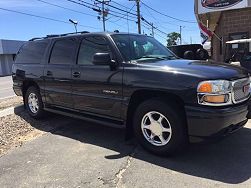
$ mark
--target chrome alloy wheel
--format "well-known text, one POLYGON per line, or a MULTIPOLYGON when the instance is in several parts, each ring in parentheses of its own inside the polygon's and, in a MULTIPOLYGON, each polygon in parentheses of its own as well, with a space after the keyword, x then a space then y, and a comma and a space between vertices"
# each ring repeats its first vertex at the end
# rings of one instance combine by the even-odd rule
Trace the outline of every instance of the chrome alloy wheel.
POLYGON ((155 111, 151 111, 144 115, 141 122, 141 129, 143 134, 147 141, 156 146, 163 146, 167 144, 170 140, 172 135, 172 131, 170 123, 166 117, 160 113, 155 111))
POLYGON ((29 109, 30 109, 32 113, 36 114, 38 112, 39 108, 39 104, 38 97, 37 98, 36 94, 32 93, 30 93, 28 99, 28 103, 29 109))

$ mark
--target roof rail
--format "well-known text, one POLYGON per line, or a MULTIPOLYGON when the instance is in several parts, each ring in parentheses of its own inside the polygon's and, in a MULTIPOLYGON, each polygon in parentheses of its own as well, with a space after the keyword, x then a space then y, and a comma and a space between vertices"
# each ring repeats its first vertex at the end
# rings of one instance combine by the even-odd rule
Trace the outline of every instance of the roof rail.
POLYGON ((69 33, 61 34, 54 34, 48 35, 45 37, 38 37, 30 39, 29 41, 33 41, 37 40, 50 38, 61 37, 71 35, 80 34, 91 33, 87 31, 82 31, 80 32, 69 33))

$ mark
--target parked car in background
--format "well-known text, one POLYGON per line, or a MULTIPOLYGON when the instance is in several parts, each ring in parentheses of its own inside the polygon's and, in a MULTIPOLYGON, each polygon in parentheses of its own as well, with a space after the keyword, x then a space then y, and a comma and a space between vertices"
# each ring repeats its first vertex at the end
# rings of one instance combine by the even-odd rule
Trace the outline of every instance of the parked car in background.
MULTIPOLYGON (((241 39, 239 40, 234 40, 226 42, 226 50, 229 49, 227 50, 231 49, 231 51, 229 53, 230 57, 225 57, 225 62, 243 67, 251 71, 251 39, 241 39)), ((226 55, 226 52, 225 53, 226 55)))
POLYGON ((46 110, 47 111, 82 119, 120 128, 126 128, 127 135, 134 136, 144 148, 156 154, 165 155, 182 151, 189 141, 196 142, 232 133, 238 130, 245 125, 249 118, 248 111, 250 95, 249 89, 250 85, 249 73, 244 69, 234 66, 206 61, 197 61, 180 59, 164 46, 152 37, 143 35, 123 33, 80 33, 78 34, 70 34, 56 35, 33 39, 26 43, 19 51, 12 69, 13 83, 13 88, 16 94, 23 97, 25 106, 31 117, 38 118, 43 117, 46 110))
POLYGON ((205 50, 201 44, 191 44, 187 45, 184 45, 168 46, 168 49, 172 51, 174 53, 179 57, 183 59, 196 60, 207 60, 209 58, 209 54, 208 54, 207 50, 205 50))

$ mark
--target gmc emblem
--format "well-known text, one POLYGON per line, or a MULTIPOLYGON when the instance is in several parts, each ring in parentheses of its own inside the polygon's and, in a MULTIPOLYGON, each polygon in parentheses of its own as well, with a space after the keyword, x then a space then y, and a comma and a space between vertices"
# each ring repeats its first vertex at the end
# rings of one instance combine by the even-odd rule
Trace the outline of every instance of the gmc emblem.
POLYGON ((250 86, 250 84, 243 86, 243 92, 245 93, 249 92, 250 86))

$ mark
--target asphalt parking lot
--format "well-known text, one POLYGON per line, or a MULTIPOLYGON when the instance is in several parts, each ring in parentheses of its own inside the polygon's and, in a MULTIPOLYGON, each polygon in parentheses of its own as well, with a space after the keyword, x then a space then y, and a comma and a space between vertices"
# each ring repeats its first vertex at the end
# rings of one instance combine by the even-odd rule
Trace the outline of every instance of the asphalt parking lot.
MULTIPOLYGON (((220 141, 208 144, 200 144, 193 145, 184 153, 178 156, 170 158, 165 158, 152 155, 145 151, 139 146, 131 142, 124 141, 124 130, 116 129, 93 124, 82 121, 54 115, 49 116, 51 124, 43 127, 34 125, 36 129, 40 129, 46 133, 26 143, 20 147, 13 149, 6 154, 0 157, 0 184, 2 188, 9 187, 231 187, 250 187, 251 183, 250 179, 251 173, 251 152, 250 148, 251 142, 251 122, 240 131, 220 141)), ((27 121, 26 116, 23 117, 27 121)))

